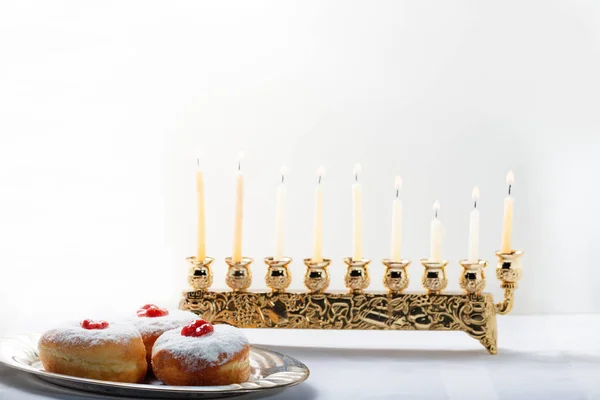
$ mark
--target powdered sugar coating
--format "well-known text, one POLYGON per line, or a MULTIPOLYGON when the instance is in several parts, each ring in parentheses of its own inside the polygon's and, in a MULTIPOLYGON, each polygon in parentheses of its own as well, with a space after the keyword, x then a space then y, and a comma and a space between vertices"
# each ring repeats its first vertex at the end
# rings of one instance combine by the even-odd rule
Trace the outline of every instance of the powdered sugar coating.
POLYGON ((162 334, 163 332, 182 327, 200 318, 195 314, 189 311, 175 310, 169 310, 169 314, 164 316, 156 317, 142 317, 134 316, 132 322, 142 335, 142 336, 146 336, 162 334))
POLYGON ((181 330, 177 329, 166 332, 158 338, 153 348, 153 355, 163 350, 167 351, 172 354, 174 358, 180 361, 189 368, 193 368, 198 365, 199 359, 209 365, 221 365, 229 361, 249 344, 247 339, 239 328, 224 324, 218 324, 214 326, 214 332, 199 337, 187 336, 181 335, 181 330))
POLYGON ((64 326, 50 330, 43 334, 41 340, 45 340, 56 343, 61 346, 84 346, 88 347, 99 346, 108 343, 127 343, 133 339, 140 338, 139 332, 132 324, 117 322, 109 322, 109 326, 104 329, 85 329, 81 327, 81 322, 68 322, 64 326))

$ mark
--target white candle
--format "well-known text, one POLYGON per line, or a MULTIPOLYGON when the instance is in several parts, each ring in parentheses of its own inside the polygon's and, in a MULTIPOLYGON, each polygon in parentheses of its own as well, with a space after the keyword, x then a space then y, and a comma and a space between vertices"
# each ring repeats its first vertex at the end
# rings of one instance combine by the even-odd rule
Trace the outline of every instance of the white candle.
POLYGON ((235 210, 234 233, 233 249, 232 260, 239 263, 242 259, 242 246, 243 208, 244 186, 244 178, 241 172, 241 162, 243 158, 243 154, 241 151, 238 156, 238 169, 236 175, 236 197, 235 210))
POLYGON ((205 232, 205 217, 204 194, 204 187, 203 176, 202 172, 199 168, 200 162, 198 158, 197 160, 198 168, 196 172, 196 180, 197 202, 197 245, 196 260, 204 260, 206 257, 205 232))
POLYGON ((323 260, 322 255, 322 235, 323 213, 323 208, 322 185, 325 172, 324 167, 320 167, 317 171, 318 181, 315 193, 315 209, 314 232, 314 248, 312 260, 314 262, 320 262, 323 260))
POLYGON ((430 243, 430 256, 429 261, 434 262, 438 262, 442 261, 441 252, 441 247, 442 225, 438 217, 440 207, 440 203, 436 201, 433 206, 434 217, 431 222, 430 243))
POLYGON ((501 252, 505 253, 509 253, 511 250, 511 236, 512 230, 513 210, 514 200, 511 195, 511 191, 514 180, 514 173, 511 171, 509 171, 506 177, 506 182, 508 186, 508 195, 504 201, 504 212, 503 225, 501 247, 501 252))
POLYGON ((402 186, 402 180, 400 176, 397 176, 395 180, 395 197, 393 203, 392 231, 391 248, 391 260, 395 262, 401 261, 402 230, 402 202, 399 197, 399 193, 402 186))
POLYGON ((285 224, 285 197, 286 193, 285 180, 285 176, 287 173, 287 166, 282 166, 280 170, 281 181, 277 189, 276 228, 276 237, 275 254, 274 256, 275 260, 282 260, 284 253, 285 224))
POLYGON ((477 262, 479 259, 479 227, 480 223, 479 210, 477 209, 477 205, 479 198, 479 190, 477 186, 475 186, 472 193, 473 207, 474 207, 470 214, 469 236, 468 260, 471 262, 477 262))
POLYGON ((352 187, 353 197, 353 250, 352 261, 361 261, 363 257, 362 240, 362 190, 358 180, 359 175, 361 172, 361 167, 359 163, 354 166, 354 179, 355 181, 352 187))

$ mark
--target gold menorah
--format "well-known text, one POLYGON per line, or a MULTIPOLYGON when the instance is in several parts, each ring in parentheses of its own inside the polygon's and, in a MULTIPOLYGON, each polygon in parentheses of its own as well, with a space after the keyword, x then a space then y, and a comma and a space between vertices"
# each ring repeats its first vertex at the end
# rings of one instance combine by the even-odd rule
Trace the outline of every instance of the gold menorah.
POLYGON ((328 270, 331 260, 327 259, 319 260, 305 259, 306 271, 303 281, 309 292, 286 292, 292 280, 289 270, 290 258, 276 260, 271 257, 264 259, 268 267, 265 279, 270 291, 264 292, 247 291, 252 281, 251 258, 242 258, 239 262, 227 257, 228 268, 226 282, 232 291, 209 291, 212 284, 211 257, 201 260, 191 257, 187 259, 190 266, 188 281, 193 290, 184 292, 180 308, 193 311, 212 323, 225 323, 243 328, 351 329, 380 330, 402 330, 463 331, 480 342, 492 354, 497 354, 497 335, 496 314, 507 314, 513 307, 515 290, 521 275, 521 251, 497 252, 496 274, 504 291, 504 301, 495 304, 491 293, 483 293, 486 283, 484 268, 488 265, 485 260, 459 262, 462 268, 459 280, 463 293, 444 293, 448 281, 445 270, 448 261, 421 260, 424 270, 421 282, 427 293, 403 293, 409 282, 407 270, 410 260, 397 261, 383 260, 385 267, 383 282, 387 292, 365 292, 370 283, 369 260, 343 259, 347 267, 345 282, 348 292, 326 292, 330 282, 328 270))

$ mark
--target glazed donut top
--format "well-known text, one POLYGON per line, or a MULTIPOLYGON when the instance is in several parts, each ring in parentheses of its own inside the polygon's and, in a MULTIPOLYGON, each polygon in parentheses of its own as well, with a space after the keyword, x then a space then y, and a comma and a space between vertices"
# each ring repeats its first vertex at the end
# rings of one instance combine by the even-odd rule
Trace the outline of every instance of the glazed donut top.
POLYGON ((70 322, 61 327, 47 331, 43 336, 43 340, 66 346, 99 346, 108 343, 127 343, 136 338, 140 337, 138 330, 131 324, 116 322, 111 322, 103 329, 86 329, 82 327, 82 321, 77 322, 70 322))
POLYGON ((170 330, 182 327, 197 319, 199 317, 192 312, 179 310, 169 310, 167 315, 155 317, 135 316, 133 317, 132 321, 135 326, 143 336, 157 335, 170 330))
POLYGON ((224 324, 218 324, 214 326, 214 332, 199 336, 183 336, 180 329, 176 329, 168 331, 158 338, 153 348, 153 353, 164 350, 170 353, 175 359, 179 360, 191 369, 196 365, 198 360, 204 360, 207 364, 216 365, 222 365, 230 360, 248 345, 248 341, 240 329, 224 324))

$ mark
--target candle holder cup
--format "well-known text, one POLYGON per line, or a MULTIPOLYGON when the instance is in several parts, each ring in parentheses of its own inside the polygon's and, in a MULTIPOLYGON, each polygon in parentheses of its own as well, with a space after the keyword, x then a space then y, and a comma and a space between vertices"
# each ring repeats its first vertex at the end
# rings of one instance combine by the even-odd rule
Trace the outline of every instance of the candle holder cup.
MULTIPOLYGON (((386 269, 383 282, 388 292, 368 292, 369 277, 368 260, 352 261, 347 259, 346 284, 350 290, 346 292, 327 292, 329 281, 328 267, 331 260, 314 261, 305 259, 306 271, 304 282, 309 292, 285 292, 288 284, 286 278, 268 283, 272 290, 262 292, 246 291, 251 284, 250 264, 253 259, 245 258, 239 262, 226 261, 229 265, 226 282, 234 291, 209 291, 209 262, 195 264, 189 259, 191 276, 198 269, 206 279, 190 279, 193 290, 186 291, 180 305, 182 309, 193 311, 211 323, 224 323, 243 328, 294 328, 303 329, 463 331, 480 342, 492 354, 497 354, 497 330, 496 315, 509 313, 513 306, 515 289, 521 276, 521 251, 496 252, 498 260, 496 274, 504 291, 504 299, 496 304, 491 294, 482 292, 485 284, 484 269, 485 261, 480 260, 475 263, 461 261, 463 272, 459 282, 464 291, 451 293, 443 292, 448 282, 445 272, 447 261, 435 262, 420 260, 425 269, 422 281, 427 293, 402 293, 409 281, 406 272, 407 260, 395 263, 383 259, 386 269)), ((267 258, 268 270, 277 271, 287 268, 286 260, 275 261, 267 258)), ((267 281, 272 278, 282 278, 280 272, 267 275, 267 281)))
POLYGON ((245 291, 250 287, 252 280, 252 274, 250 269, 250 265, 253 260, 252 258, 244 257, 239 261, 235 261, 230 257, 224 259, 229 266, 226 277, 226 284, 235 292, 241 292, 245 291))
POLYGON ((344 258, 344 262, 347 266, 347 269, 345 277, 345 284, 351 293, 357 294, 362 293, 364 289, 368 288, 370 281, 370 277, 368 269, 368 265, 372 261, 368 259, 354 260, 350 257, 344 258))
POLYGON ((385 265, 386 269, 383 280, 384 287, 388 290, 390 294, 399 294, 406 289, 409 283, 408 272, 407 274, 406 268, 411 262, 407 260, 393 261, 389 259, 385 259, 381 261, 385 265))
POLYGON ((291 274, 288 269, 288 266, 293 259, 286 257, 277 260, 272 257, 266 257, 264 260, 268 267, 265 278, 266 285, 275 293, 282 293, 288 288, 291 282, 291 274))
POLYGON ((466 260, 462 260, 458 262, 463 267, 459 280, 460 287, 468 294, 473 294, 480 295, 484 289, 486 284, 484 269, 487 265, 487 261, 483 260, 472 261, 466 260))
POLYGON ((429 294, 441 294, 443 290, 447 287, 448 281, 445 270, 448 263, 446 260, 438 261, 431 261, 428 259, 422 259, 421 262, 425 269, 422 278, 423 287, 427 290, 429 294))
POLYGON ((210 257, 206 257, 202 260, 197 259, 196 255, 191 257, 185 258, 189 265, 188 280, 189 285, 196 290, 205 291, 209 289, 213 282, 213 275, 210 266, 214 259, 210 257))
POLYGON ((331 262, 331 259, 323 259, 319 261, 314 261, 310 258, 308 258, 303 260, 307 268, 304 278, 304 286, 312 293, 323 293, 328 288, 330 281, 329 273, 327 269, 331 262))

